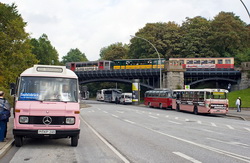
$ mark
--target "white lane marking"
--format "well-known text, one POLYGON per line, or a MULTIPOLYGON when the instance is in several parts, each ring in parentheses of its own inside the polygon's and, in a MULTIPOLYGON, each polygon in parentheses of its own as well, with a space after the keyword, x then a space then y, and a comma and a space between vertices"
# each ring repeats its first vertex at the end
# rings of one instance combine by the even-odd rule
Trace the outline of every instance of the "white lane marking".
POLYGON ((164 116, 167 118, 169 118, 169 115, 164 116))
POLYGON ((201 121, 197 121, 198 124, 202 124, 202 122, 201 121))
POLYGON ((194 163, 203 163, 191 157, 180 152, 172 152, 175 154, 181 157, 194 163))
POLYGON ((184 142, 188 143, 192 145, 197 146, 201 148, 203 148, 217 153, 227 156, 243 161, 250 163, 250 157, 245 156, 234 153, 227 151, 216 148, 201 144, 190 141, 182 138, 171 135, 168 134, 157 130, 152 129, 148 127, 140 125, 137 125, 141 127, 142 127, 151 131, 159 134, 164 135, 171 138, 184 142))
POLYGON ((156 119, 158 119, 158 117, 153 116, 149 115, 149 117, 156 119))
POLYGON ((180 119, 178 118, 180 117, 175 117, 176 120, 180 119))
POLYGON ((107 114, 109 112, 104 111, 103 112, 107 114))
POLYGON ((102 109, 98 108, 96 108, 100 111, 102 109))
POLYGON ((226 144, 235 145, 240 146, 246 148, 250 147, 250 145, 238 142, 232 142, 224 141, 216 139, 210 138, 205 138, 213 141, 215 141, 226 144))
POLYGON ((205 129, 200 129, 207 132, 214 133, 214 131, 205 129))
POLYGON ((122 114, 125 112, 123 111, 115 111, 122 114))
POLYGON ((152 114, 150 111, 148 114, 152 114))
POLYGON ((250 128, 243 128, 246 129, 248 131, 250 131, 250 128))
POLYGON ((218 126, 214 123, 211 123, 212 126, 216 127, 218 126))
POLYGON ((158 116, 160 116, 160 114, 155 114, 158 116))
POLYGON ((185 119, 186 123, 187 122, 191 121, 189 119, 185 119))
POLYGON ((233 130, 234 128, 232 126, 228 125, 226 125, 228 128, 233 130))
POLYGON ((113 114, 111 114, 112 116, 118 118, 118 116, 113 114))
POLYGON ((181 123, 173 121, 168 121, 168 122, 176 124, 181 124, 181 123))
POLYGON ((81 117, 83 116, 80 116, 81 120, 90 128, 97 137, 111 149, 124 163, 129 163, 131 162, 127 159, 117 150, 107 141, 93 128, 81 117))
POLYGON ((124 120, 124 121, 132 124, 135 124, 135 122, 125 119, 124 120))

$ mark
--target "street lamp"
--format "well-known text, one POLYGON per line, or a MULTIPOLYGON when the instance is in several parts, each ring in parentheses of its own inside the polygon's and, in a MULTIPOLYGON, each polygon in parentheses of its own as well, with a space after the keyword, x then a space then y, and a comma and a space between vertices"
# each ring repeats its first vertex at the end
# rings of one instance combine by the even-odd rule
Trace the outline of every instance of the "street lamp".
POLYGON ((160 64, 160 88, 162 88, 162 74, 161 61, 160 56, 157 49, 156 48, 150 41, 144 38, 137 36, 129 35, 132 37, 138 38, 146 41, 147 42, 152 46, 153 46, 153 47, 157 53, 159 59, 158 64, 159 66, 160 64))
POLYGON ((243 5, 245 8, 248 14, 248 15, 250 19, 250 14, 246 6, 242 0, 240 0, 243 5))

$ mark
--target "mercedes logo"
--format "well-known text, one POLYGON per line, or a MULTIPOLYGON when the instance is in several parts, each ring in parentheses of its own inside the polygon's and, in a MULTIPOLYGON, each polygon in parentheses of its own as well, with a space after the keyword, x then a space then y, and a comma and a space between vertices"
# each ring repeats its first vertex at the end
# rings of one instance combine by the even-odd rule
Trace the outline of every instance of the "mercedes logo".
POLYGON ((52 118, 48 116, 46 116, 43 118, 43 122, 46 126, 47 125, 51 124, 52 120, 52 118))

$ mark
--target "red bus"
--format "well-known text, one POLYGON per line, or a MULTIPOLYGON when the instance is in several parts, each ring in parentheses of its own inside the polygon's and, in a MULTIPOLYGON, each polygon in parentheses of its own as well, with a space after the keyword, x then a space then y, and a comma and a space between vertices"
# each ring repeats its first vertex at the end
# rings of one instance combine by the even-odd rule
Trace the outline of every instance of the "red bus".
POLYGON ((144 102, 144 106, 145 105, 149 107, 153 107, 166 108, 171 108, 172 106, 172 93, 170 89, 153 89, 155 90, 150 90, 145 92, 144 102))
POLYGON ((173 90, 172 93, 172 98, 173 96, 172 103, 172 108, 176 110, 177 111, 185 111, 192 112, 195 114, 203 113, 212 114, 226 114, 228 111, 228 101, 227 96, 228 90, 222 89, 188 89, 184 90, 173 90))

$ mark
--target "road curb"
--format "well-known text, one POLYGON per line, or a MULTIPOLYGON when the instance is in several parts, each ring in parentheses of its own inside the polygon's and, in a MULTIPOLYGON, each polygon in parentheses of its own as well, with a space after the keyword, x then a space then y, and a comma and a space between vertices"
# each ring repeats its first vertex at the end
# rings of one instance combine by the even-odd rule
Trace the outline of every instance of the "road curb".
POLYGON ((9 139, 9 142, 5 144, 3 148, 0 149, 0 158, 2 158, 14 144, 14 139, 13 137, 10 141, 9 139))
POLYGON ((236 117, 241 119, 245 121, 247 121, 244 117, 236 115, 226 114, 227 116, 232 117, 236 117))

